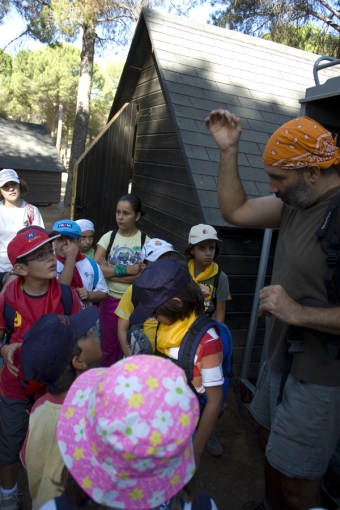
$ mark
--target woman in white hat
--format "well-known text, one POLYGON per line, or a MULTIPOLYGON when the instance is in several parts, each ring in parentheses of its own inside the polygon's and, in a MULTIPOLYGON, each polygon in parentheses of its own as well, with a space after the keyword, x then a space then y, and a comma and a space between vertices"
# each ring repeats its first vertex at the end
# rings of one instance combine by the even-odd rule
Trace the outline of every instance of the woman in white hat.
POLYGON ((27 193, 28 189, 27 185, 24 181, 20 181, 18 174, 12 169, 4 169, 0 171, 0 193, 3 199, 0 203, 0 290, 2 289, 4 276, 8 274, 12 269, 12 265, 9 260, 7 254, 7 246, 19 230, 32 224, 40 226, 44 228, 44 223, 38 208, 25 202, 21 197, 27 193))

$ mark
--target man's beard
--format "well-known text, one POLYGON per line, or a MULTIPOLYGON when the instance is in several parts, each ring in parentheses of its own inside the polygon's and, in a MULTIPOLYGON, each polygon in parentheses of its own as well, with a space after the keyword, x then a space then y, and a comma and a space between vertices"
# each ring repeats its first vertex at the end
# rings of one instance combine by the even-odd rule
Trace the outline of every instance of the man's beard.
POLYGON ((282 198, 286 200, 284 203, 288 208, 293 209, 304 209, 307 205, 311 196, 312 190, 306 183, 302 174, 299 174, 299 180, 295 185, 288 188, 282 193, 278 193, 274 194, 279 198, 282 198))

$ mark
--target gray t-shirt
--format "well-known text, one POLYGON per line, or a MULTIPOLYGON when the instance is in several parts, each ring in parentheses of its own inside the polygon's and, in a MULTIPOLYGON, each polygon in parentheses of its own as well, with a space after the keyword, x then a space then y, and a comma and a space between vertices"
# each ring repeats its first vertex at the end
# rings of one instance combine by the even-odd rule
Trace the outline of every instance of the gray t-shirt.
MULTIPOLYGON (((310 207, 302 210, 296 210, 283 207, 280 231, 276 248, 275 259, 272 280, 273 285, 280 284, 293 299, 298 301, 304 298, 311 298, 327 302, 327 294, 325 284, 325 275, 327 267, 326 256, 315 233, 322 223, 331 199, 340 191, 340 186, 327 192, 310 207)), ((304 353, 295 354, 291 372, 294 377, 300 380, 328 386, 340 386, 340 360, 331 360, 328 351, 328 344, 321 333, 317 333, 307 329, 301 329, 304 353)), ((267 360, 269 367, 273 370, 281 373, 283 368, 284 356, 288 326, 273 317, 267 318, 266 335, 268 341, 267 360)))

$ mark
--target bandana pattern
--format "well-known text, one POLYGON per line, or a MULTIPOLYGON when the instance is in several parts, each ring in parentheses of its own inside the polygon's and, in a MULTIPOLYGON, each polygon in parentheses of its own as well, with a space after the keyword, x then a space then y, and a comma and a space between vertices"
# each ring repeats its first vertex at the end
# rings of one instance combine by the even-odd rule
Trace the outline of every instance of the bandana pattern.
POLYGON ((64 402, 58 423, 57 438, 60 451, 65 464, 77 482, 92 499, 98 503, 119 509, 145 509, 158 507, 180 491, 193 476, 195 467, 191 437, 195 430, 199 415, 198 402, 196 397, 187 385, 184 372, 170 361, 152 356, 138 355, 121 361, 106 369, 93 369, 82 374, 71 387, 64 402))
POLYGON ((289 169, 290 168, 303 168, 313 164, 319 165, 322 169, 326 169, 333 165, 340 167, 340 153, 339 149, 336 145, 336 138, 333 140, 331 133, 318 123, 308 117, 302 116, 286 123, 275 131, 269 140, 266 146, 263 157, 264 163, 268 165, 289 169))

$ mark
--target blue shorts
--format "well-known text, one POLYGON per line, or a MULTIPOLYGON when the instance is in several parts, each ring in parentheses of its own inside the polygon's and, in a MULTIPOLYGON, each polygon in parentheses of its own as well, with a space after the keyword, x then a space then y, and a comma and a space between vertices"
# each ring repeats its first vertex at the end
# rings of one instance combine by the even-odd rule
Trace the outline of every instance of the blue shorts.
POLYGON ((277 407, 276 402, 280 387, 281 375, 269 369, 265 362, 260 373, 254 398, 251 407, 251 412, 258 423, 270 431, 268 442, 266 448, 266 456, 269 464, 286 476, 293 478, 310 479, 318 479, 326 472, 329 461, 335 450, 340 434, 340 387, 326 386, 300 381, 289 374, 284 390, 282 401, 277 407))

